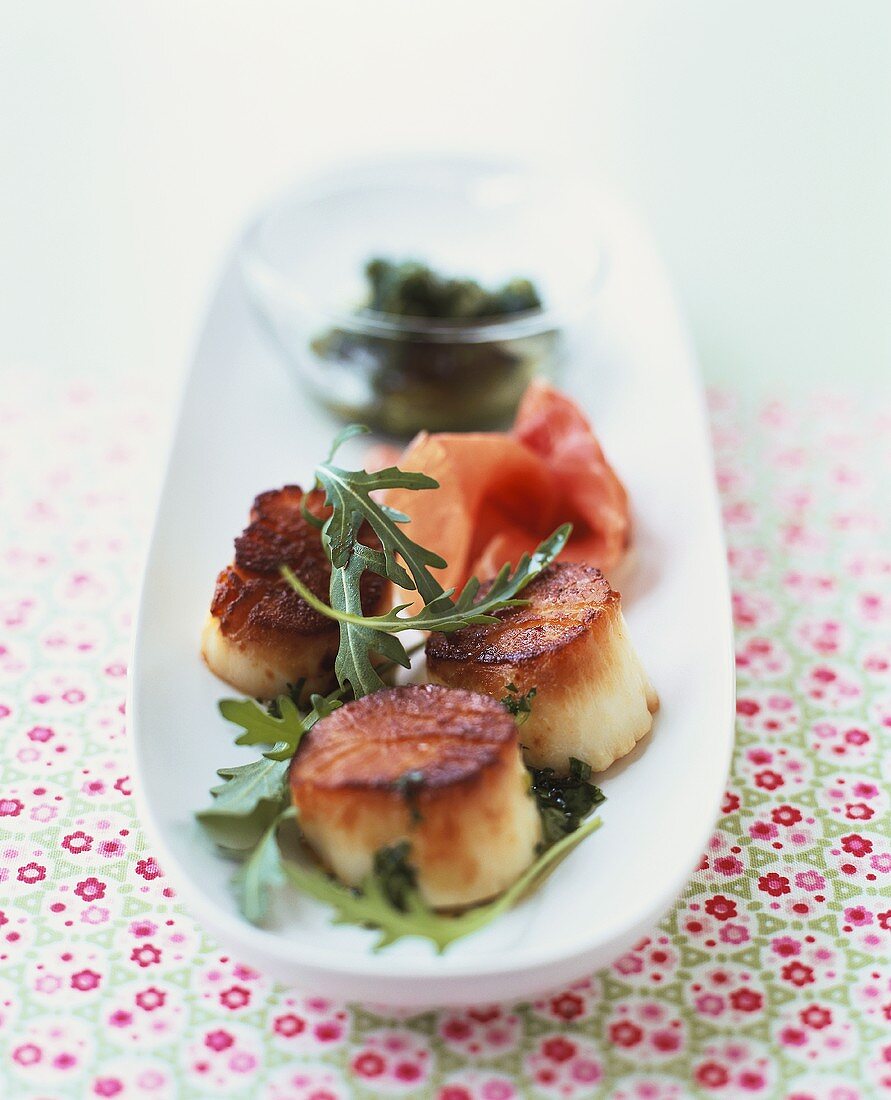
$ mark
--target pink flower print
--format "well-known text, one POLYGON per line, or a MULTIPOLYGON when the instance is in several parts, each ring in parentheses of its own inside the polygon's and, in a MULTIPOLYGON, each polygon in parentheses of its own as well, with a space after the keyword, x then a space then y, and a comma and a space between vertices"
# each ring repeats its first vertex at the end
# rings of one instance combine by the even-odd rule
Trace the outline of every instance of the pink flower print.
POLYGON ((609 1030, 610 1041, 619 1047, 628 1048, 636 1046, 642 1041, 644 1033, 640 1027, 628 1020, 624 1020, 614 1023, 609 1030))
POLYGON ((629 953, 619 958, 614 964, 614 967, 618 973, 628 976, 642 972, 644 967, 643 961, 637 954, 629 953))
POLYGON ((220 1052, 229 1048, 233 1045, 235 1040, 229 1032, 223 1029, 217 1029, 206 1034, 204 1040, 204 1044, 210 1049, 216 1052, 220 1052))
POLYGON ((90 902, 103 899, 105 895, 106 889, 106 885, 94 877, 90 877, 85 880, 78 882, 74 889, 74 893, 80 897, 85 901, 90 902))
POLYGON ((790 827, 802 821, 803 816, 800 810, 796 807, 789 805, 782 805, 775 808, 771 811, 771 819, 774 824, 786 827, 790 827))
POLYGON ((275 1018, 273 1025, 274 1031, 279 1035, 285 1038, 291 1038, 301 1033, 305 1030, 306 1025, 304 1020, 298 1016, 292 1013, 288 1013, 275 1018))
POLYGON ((731 792, 726 792, 723 800, 721 809, 723 814, 729 814, 734 812, 740 807, 741 803, 740 797, 736 794, 731 792))
POLYGON ((163 1006, 166 1000, 166 994, 162 991, 153 986, 151 986, 135 995, 135 1001, 138 1007, 147 1012, 153 1011, 163 1006))
POLYGON ((872 841, 857 834, 852 834, 842 838, 840 843, 843 850, 856 858, 860 858, 872 852, 873 848, 872 841))
MULTIPOLYGON (((233 968, 233 976, 240 981, 250 981, 258 979, 260 976, 259 972, 243 964, 236 964, 233 968)), ((309 1002, 311 1006, 314 1002, 309 1002)), ((315 1003, 320 1004, 317 1000, 315 1003)))
POLYGON ((571 992, 565 992, 551 999, 550 1008, 552 1014, 567 1021, 575 1019, 584 1014, 584 1003, 581 997, 571 992))
POLYGON ((219 999, 221 1004, 228 1009, 234 1011, 244 1007, 249 1004, 251 997, 251 992, 243 986, 239 986, 235 985, 226 990, 222 991, 219 995, 219 999))
POLYGON ((791 890, 788 878, 780 875, 776 872, 769 872, 768 874, 759 878, 758 883, 758 889, 774 897, 779 897, 785 894, 789 894, 791 890))
POLYGON ((554 1037, 544 1042, 541 1049, 546 1058, 557 1063, 561 1063, 570 1060, 576 1053, 576 1048, 574 1044, 568 1040, 562 1037, 554 1037))
POLYGON ((373 1051, 364 1051, 355 1058, 352 1063, 352 1069, 358 1076, 372 1079, 380 1076, 385 1071, 385 1064, 383 1059, 380 1055, 373 1051))
POLYGON ((135 869, 136 873, 147 880, 152 880, 162 876, 163 873, 153 857, 137 861, 135 869))
POLYGON ((323 1043, 330 1042, 335 1042, 342 1038, 343 1034, 343 1028, 338 1022, 330 1020, 317 1022, 313 1028, 313 1035, 316 1040, 323 1043))
POLYGON ((763 1075, 757 1071, 747 1070, 742 1070, 737 1079, 740 1087, 748 1091, 758 1091, 762 1089, 766 1083, 763 1075))
POLYGON ((754 777, 755 784, 760 788, 769 791, 775 790, 784 785, 785 781, 781 774, 771 769, 765 769, 756 773, 754 777))
POLYGON ((713 1061, 709 1061, 701 1064, 696 1070, 694 1075, 698 1084, 705 1088, 714 1089, 722 1088, 729 1083, 730 1074, 727 1068, 719 1063, 713 1061))
POLYGON ((0 816, 17 817, 24 808, 24 803, 20 800, 16 798, 4 798, 0 800, 0 816))
POLYGON ((695 1007, 700 1014, 715 1017, 719 1016, 724 1012, 726 1005, 723 997, 712 993, 707 993, 699 996, 695 1001, 695 1007))
POLYGON ((32 861, 18 868, 17 873, 17 880, 28 885, 33 885, 45 879, 46 875, 46 867, 37 863, 32 861))
POLYGON ((161 950, 147 942, 132 949, 130 957, 131 961, 136 962, 139 967, 143 968, 160 963, 161 959, 161 950))
POLYGON ((815 1004, 813 1004, 799 1013, 799 1017, 805 1026, 818 1030, 827 1027, 832 1021, 832 1016, 831 1012, 828 1008, 815 1004))
POLYGON ((803 1029, 794 1027, 785 1027, 780 1033, 780 1039, 783 1044, 787 1046, 804 1046, 807 1042, 807 1036, 803 1029))
POLYGON ((845 908, 844 913, 845 919, 849 925, 858 926, 863 926, 873 923, 873 913, 861 905, 845 908))
POLYGON ((81 913, 81 922, 92 925, 98 925, 107 921, 110 915, 107 908, 90 905, 81 913))
POLYGON ((448 1040, 456 1042, 462 1042, 470 1037, 472 1033, 472 1028, 470 1024, 467 1020, 456 1017, 446 1020, 442 1027, 442 1035, 448 1040))
POLYGON ((745 987, 733 991, 729 998, 732 1008, 738 1011, 748 1013, 760 1010, 763 1005, 763 996, 757 991, 745 987))
POLYGON ((85 969, 76 973, 71 976, 71 984, 72 988, 85 992, 94 990, 99 986, 101 979, 101 975, 90 969, 85 969))
POLYGON ((712 864, 715 870, 726 877, 736 877, 744 872, 744 865, 740 859, 733 855, 726 855, 716 858, 712 864))
POLYGON ((738 924, 729 924, 721 927, 719 933, 719 938, 721 942, 735 946, 741 945, 750 939, 748 930, 745 926, 738 924))
POLYGON ((825 889, 826 883, 824 876, 814 869, 803 872, 797 873, 795 877, 795 885, 799 888, 811 892, 813 892, 825 889))
POLYGON ((715 895, 704 903, 705 912, 721 921, 727 920, 737 916, 737 904, 735 900, 729 899, 722 895, 715 895))
POLYGON ((573 1080, 585 1084, 593 1084, 599 1082, 602 1077, 602 1070, 600 1065, 592 1059, 584 1058, 578 1058, 572 1069, 572 1074, 573 1080))
POLYGON ((12 1053, 12 1057, 19 1065, 26 1066, 30 1066, 39 1063, 42 1059, 42 1051, 40 1047, 32 1043, 26 1043, 15 1048, 12 1053))
POLYGON ((782 968, 781 973, 782 979, 789 982, 793 985, 800 988, 812 983, 815 981, 813 969, 809 966, 802 964, 800 961, 796 960, 782 968))
POLYGON ((93 838, 81 830, 79 830, 65 836, 61 842, 61 846, 75 855, 88 851, 92 848, 93 838))
POLYGON ((97 1078, 93 1087, 93 1091, 95 1095, 104 1098, 119 1096, 123 1091, 124 1086, 120 1080, 115 1078, 97 1078))
POLYGON ((655 1031, 651 1037, 651 1042, 655 1049, 662 1053, 671 1053, 680 1049, 681 1043, 681 1038, 679 1032, 666 1028, 655 1031))
POLYGON ((421 1075, 422 1072, 419 1066, 411 1062, 398 1062, 393 1069, 394 1076, 399 1080, 408 1083, 416 1081, 421 1075))
POLYGON ((870 800, 878 797, 880 792, 876 784, 859 781, 854 784, 853 791, 854 795, 858 798, 870 800))

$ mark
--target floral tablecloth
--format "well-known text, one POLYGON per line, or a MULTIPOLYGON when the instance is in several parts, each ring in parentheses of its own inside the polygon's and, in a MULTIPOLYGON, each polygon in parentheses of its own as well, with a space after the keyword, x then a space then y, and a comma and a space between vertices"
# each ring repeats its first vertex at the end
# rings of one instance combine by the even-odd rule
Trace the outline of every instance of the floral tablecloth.
POLYGON ((737 749, 720 820, 685 893, 658 928, 609 968, 535 1003, 411 1015, 305 996, 243 965, 204 933, 183 907, 143 837, 132 803, 124 701, 131 612, 158 471, 167 404, 130 378, 94 388, 23 372, 2 377, 0 411, 0 1095, 18 1100, 77 1097, 172 1098, 223 1096, 295 1100, 389 1096, 495 1100, 512 1098, 807 1097, 847 1100, 891 1091, 891 904, 887 767, 891 742, 891 404, 833 397, 739 405, 725 392, 712 398, 713 429, 733 579, 739 681, 737 749))

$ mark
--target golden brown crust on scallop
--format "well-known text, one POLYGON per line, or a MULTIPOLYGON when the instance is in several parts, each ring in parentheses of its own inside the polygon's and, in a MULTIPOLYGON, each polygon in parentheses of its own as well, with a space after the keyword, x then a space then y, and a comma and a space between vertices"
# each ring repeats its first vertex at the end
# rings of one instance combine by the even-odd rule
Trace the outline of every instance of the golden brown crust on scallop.
POLYGON ((345 705, 318 723, 305 737, 291 767, 290 780, 295 792, 307 787, 319 790, 394 790, 407 774, 417 774, 414 783, 421 797, 425 789, 434 790, 472 780, 507 752, 515 751, 518 731, 509 713, 494 699, 471 692, 428 684, 404 686, 377 692, 345 705))
POLYGON ((322 720, 306 735, 290 767, 290 784, 303 835, 323 865, 348 884, 359 885, 372 870, 376 852, 407 839, 421 897, 435 908, 461 907, 493 897, 506 888, 533 861, 542 827, 519 751, 517 728, 508 712, 491 698, 427 684, 385 689, 346 705, 322 720))
MULTIPOLYGON (((330 577, 330 565, 323 549, 318 528, 306 520, 302 512, 304 493, 298 486, 291 485, 262 493, 253 502, 250 525, 235 540, 235 560, 218 575, 210 611, 219 620, 221 632, 231 641, 285 645, 289 636, 300 638, 317 635, 337 635, 338 625, 312 609, 280 576, 280 566, 289 565, 316 596, 327 602, 330 577)), ((362 580, 363 606, 372 609, 379 607, 387 581, 367 571, 362 580)), ((327 511, 322 491, 314 490, 305 495, 307 510, 323 520, 327 511)), ((363 537, 372 546, 375 541, 370 531, 363 531, 363 537)))
POLYGON ((519 665, 527 661, 537 661, 567 646, 585 634, 604 611, 619 603, 620 596, 612 590, 600 570, 582 563, 558 562, 550 565, 523 590, 519 597, 530 602, 525 606, 508 608, 497 612, 498 624, 467 627, 451 634, 433 633, 428 640, 426 649, 428 661, 433 665, 464 662, 476 665, 519 665))

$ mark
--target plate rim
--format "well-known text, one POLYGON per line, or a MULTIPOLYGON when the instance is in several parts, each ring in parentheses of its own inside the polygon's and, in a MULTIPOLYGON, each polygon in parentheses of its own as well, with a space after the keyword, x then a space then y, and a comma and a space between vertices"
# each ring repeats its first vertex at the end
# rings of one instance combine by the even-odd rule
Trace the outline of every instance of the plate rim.
MULTIPOLYGON (((173 850, 141 781, 144 773, 141 750, 144 743, 139 717, 140 681, 140 643, 146 618, 153 558, 157 555, 163 503, 176 472, 174 465, 191 390, 199 373, 195 367, 232 280, 237 278, 240 238, 225 254, 218 279, 210 289, 180 387, 165 453, 164 470, 154 501, 153 519, 145 551, 130 645, 127 692, 127 743, 135 780, 134 795, 139 821, 176 888, 178 896, 209 929, 237 947, 243 954, 266 960, 276 957, 310 975, 326 974, 343 978, 447 985, 476 979, 530 976, 550 966, 584 968, 586 960, 605 953, 658 920, 681 894, 696 865, 696 853, 680 866, 668 887, 639 906, 632 916, 623 910, 593 938, 566 951, 558 935, 540 948, 521 947, 519 962, 512 962, 505 951, 491 958, 480 953, 450 959, 447 971, 440 966, 442 953, 421 957, 374 952, 371 943, 364 954, 343 955, 331 947, 289 937, 277 931, 254 926, 208 899, 173 850)), ((726 548, 703 387, 688 333, 657 251, 648 240, 677 324, 691 390, 697 402, 697 431, 706 465, 703 482, 709 512, 713 554, 709 554, 721 598, 725 656, 721 663, 724 681, 721 689, 726 721, 719 768, 726 780, 732 759, 735 729, 735 683, 734 638, 726 548)), ((697 853, 704 850, 719 814, 723 791, 720 784, 703 808, 697 853)), ((406 1004, 411 998, 396 998, 406 1004)))

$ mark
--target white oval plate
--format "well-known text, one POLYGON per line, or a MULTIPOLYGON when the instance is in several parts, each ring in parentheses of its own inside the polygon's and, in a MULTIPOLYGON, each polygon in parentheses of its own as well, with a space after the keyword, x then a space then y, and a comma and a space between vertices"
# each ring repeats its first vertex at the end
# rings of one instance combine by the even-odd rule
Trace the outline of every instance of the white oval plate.
POLYGON ((428 942, 411 938, 374 954, 369 930, 331 924, 329 909, 284 887, 265 929, 251 926, 239 914, 229 882, 233 865, 219 856, 192 817, 207 801, 217 768, 251 759, 256 751, 233 746, 234 729, 217 715, 216 700, 233 692, 210 675, 198 655, 199 636, 217 571, 227 562, 256 492, 290 482, 308 483, 315 461, 326 453, 336 423, 294 391, 280 362, 257 333, 233 263, 228 266, 212 304, 186 385, 147 560, 131 668, 130 733, 141 816, 163 867, 197 917, 238 955, 281 979, 330 996, 404 1006, 454 1005, 526 997, 557 987, 613 960, 654 924, 677 897, 703 850, 718 809, 732 748, 734 686, 731 621, 723 544, 703 399, 689 344, 661 264, 648 238, 624 204, 605 190, 592 194, 591 206, 602 225, 608 268, 597 307, 596 337, 576 354, 563 386, 588 410, 608 455, 629 487, 636 523, 635 550, 615 581, 621 591, 631 634, 662 700, 654 732, 627 758, 599 779, 609 799, 602 809, 603 827, 577 849, 535 895, 495 923, 438 955, 428 942))

